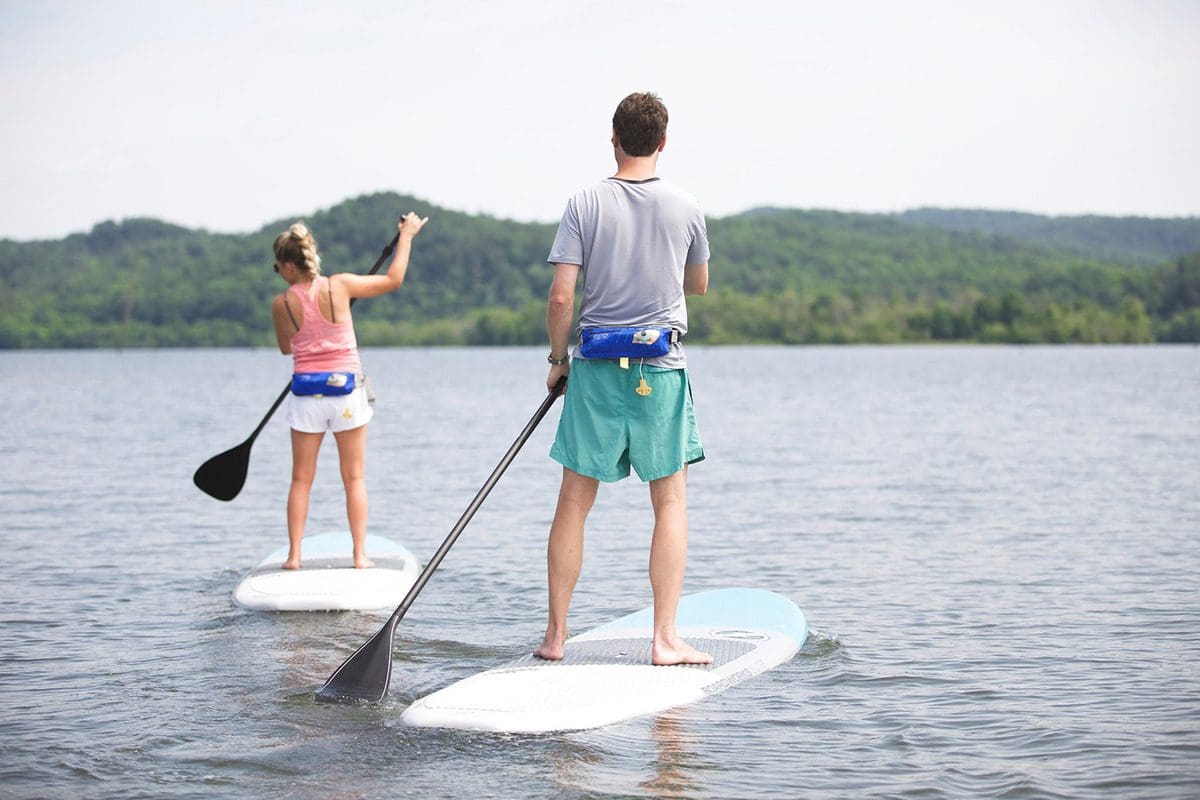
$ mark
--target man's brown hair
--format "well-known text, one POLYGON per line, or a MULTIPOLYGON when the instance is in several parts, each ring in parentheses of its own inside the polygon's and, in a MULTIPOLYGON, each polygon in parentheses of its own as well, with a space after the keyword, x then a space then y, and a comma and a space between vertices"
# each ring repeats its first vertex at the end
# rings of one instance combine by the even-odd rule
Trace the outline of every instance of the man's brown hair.
POLYGON ((668 121, 668 112, 658 95, 649 92, 629 94, 618 106, 613 117, 613 129, 619 143, 626 154, 637 157, 651 155, 657 150, 665 135, 668 121))

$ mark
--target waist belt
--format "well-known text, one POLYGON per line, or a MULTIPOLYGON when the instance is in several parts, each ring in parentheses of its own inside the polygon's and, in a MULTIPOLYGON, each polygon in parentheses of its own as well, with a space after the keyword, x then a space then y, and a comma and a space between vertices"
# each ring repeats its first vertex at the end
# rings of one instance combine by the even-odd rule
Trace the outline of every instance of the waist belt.
POLYGON ((626 358, 653 358, 668 355, 672 345, 680 340, 681 336, 677 330, 663 326, 645 326, 611 327, 584 327, 580 332, 580 354, 585 358, 607 359, 626 358))

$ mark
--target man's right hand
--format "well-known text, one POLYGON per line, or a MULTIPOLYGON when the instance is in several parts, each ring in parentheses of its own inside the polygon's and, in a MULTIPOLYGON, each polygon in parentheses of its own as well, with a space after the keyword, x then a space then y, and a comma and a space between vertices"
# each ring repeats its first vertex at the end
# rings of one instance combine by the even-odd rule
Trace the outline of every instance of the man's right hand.
MULTIPOLYGON (((570 367, 569 361, 563 365, 551 366, 546 379, 547 392, 554 392, 560 380, 568 378, 570 367)), ((565 393, 566 389, 565 382, 561 390, 565 393)))

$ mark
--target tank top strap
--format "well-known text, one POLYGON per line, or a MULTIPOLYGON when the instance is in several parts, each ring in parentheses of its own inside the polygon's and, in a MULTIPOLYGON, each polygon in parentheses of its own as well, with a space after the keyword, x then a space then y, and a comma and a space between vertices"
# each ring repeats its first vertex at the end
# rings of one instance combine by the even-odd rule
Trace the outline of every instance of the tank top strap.
MULTIPOLYGON (((320 311, 318 299, 322 282, 328 282, 328 278, 319 275, 314 281, 308 284, 297 283, 290 286, 288 292, 294 295, 299 302, 305 319, 317 319, 324 320, 324 316, 320 311)), ((330 301, 332 310, 332 296, 330 287, 330 301)))
POLYGON ((290 286, 288 291, 283 294, 283 302, 287 315, 297 332, 299 331, 301 326, 294 313, 289 302, 290 286))

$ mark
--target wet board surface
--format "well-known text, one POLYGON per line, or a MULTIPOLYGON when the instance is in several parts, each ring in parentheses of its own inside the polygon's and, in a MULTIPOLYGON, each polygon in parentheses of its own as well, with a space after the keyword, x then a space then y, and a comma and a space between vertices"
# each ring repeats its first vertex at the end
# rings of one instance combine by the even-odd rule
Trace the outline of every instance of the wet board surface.
POLYGON ((548 661, 528 655, 507 664, 463 679, 414 702, 402 715, 402 722, 415 726, 526 733, 577 730, 603 726, 700 700, 722 691, 791 659, 807 638, 807 623, 801 611, 789 598, 761 589, 729 588, 686 596, 680 600, 676 626, 687 642, 715 657, 712 665, 651 666, 652 607, 636 612, 567 640, 562 661, 548 661))
POLYGON ((370 610, 389 608, 399 605, 421 571, 415 556, 401 544, 383 537, 368 534, 366 541, 367 556, 375 563, 374 567, 360 570, 353 567, 352 539, 349 532, 317 534, 303 539, 301 570, 283 570, 281 566, 289 552, 286 544, 270 553, 240 581, 233 593, 235 603, 252 610, 298 611, 370 610))

